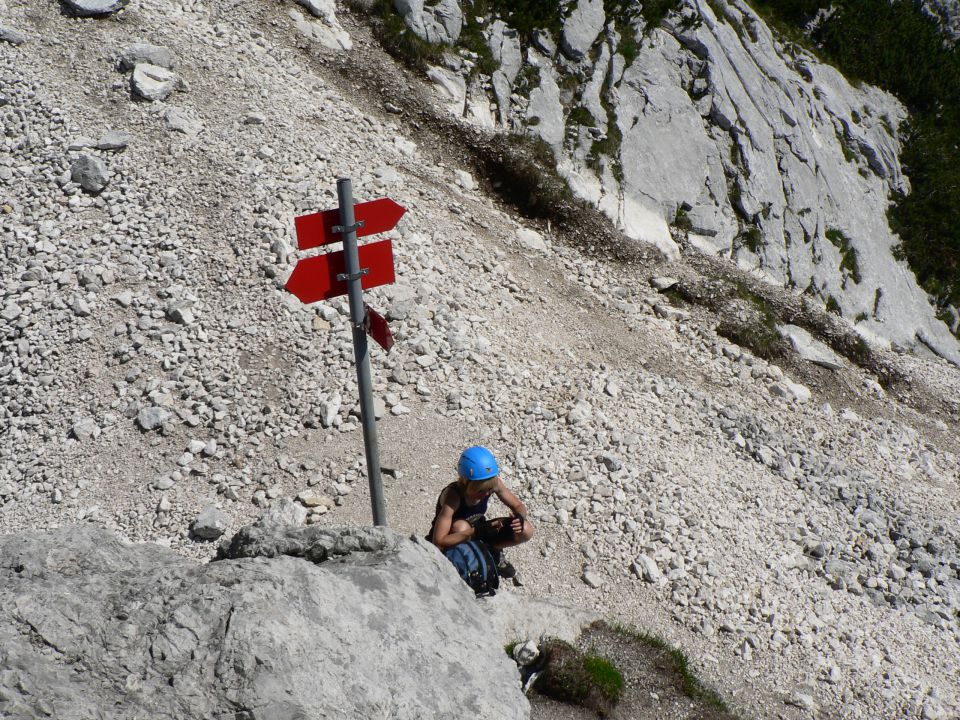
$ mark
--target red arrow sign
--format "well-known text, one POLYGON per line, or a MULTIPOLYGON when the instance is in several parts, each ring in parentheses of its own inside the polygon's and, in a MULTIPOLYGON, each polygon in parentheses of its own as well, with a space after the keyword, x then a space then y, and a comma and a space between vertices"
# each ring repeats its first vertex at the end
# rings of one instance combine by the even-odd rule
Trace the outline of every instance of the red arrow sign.
MULTIPOLYGON (((334 226, 340 225, 340 212, 338 208, 294 218, 299 249, 306 250, 342 240, 340 234, 333 231, 334 226)), ((364 226, 357 229, 356 234, 360 237, 388 231, 394 228, 407 210, 388 197, 354 205, 355 219, 358 223, 363 220, 364 226)))
POLYGON ((365 303, 366 319, 366 328, 367 332, 385 351, 389 352, 394 343, 392 331, 386 319, 367 305, 365 303))
MULTIPOLYGON (((345 272, 345 259, 342 250, 299 260, 285 287, 306 304, 347 294, 347 280, 337 280, 337 275, 345 272)), ((395 275, 391 241, 388 239, 359 246, 359 267, 369 269, 368 273, 362 277, 361 283, 363 290, 395 282, 395 275)))

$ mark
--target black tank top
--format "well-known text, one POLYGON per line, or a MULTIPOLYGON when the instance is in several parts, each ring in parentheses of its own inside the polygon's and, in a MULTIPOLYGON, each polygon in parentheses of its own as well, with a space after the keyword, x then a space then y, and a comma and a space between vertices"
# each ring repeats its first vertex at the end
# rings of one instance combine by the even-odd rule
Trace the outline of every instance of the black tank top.
POLYGON ((434 519, 428 537, 432 541, 437 516, 438 516, 442 507, 442 500, 444 493, 451 489, 456 492, 460 500, 459 507, 455 510, 452 521, 461 520, 472 522, 484 516, 487 510, 489 501, 489 496, 485 497, 479 502, 474 505, 467 505, 464 495, 461 490, 458 481, 454 481, 443 489, 438 497, 436 505, 434 519))

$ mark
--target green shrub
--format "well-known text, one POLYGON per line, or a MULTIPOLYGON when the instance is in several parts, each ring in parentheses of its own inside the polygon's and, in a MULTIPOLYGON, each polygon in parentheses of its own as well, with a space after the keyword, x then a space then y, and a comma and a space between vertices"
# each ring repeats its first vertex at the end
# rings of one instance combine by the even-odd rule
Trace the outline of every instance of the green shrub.
POLYGON ((751 225, 740 232, 735 239, 735 245, 748 248, 753 254, 758 254, 763 246, 763 238, 762 233, 759 227, 755 225, 751 225))
POLYGON ((759 357, 770 360, 784 356, 786 352, 786 344, 777 329, 777 316, 766 300, 752 291, 745 283, 736 282, 736 296, 747 302, 741 311, 729 313, 717 326, 717 333, 738 345, 747 348, 759 357))
POLYGON ((571 110, 568 116, 568 124, 577 125, 590 127, 594 127, 598 125, 596 120, 587 108, 581 105, 576 107, 571 110))

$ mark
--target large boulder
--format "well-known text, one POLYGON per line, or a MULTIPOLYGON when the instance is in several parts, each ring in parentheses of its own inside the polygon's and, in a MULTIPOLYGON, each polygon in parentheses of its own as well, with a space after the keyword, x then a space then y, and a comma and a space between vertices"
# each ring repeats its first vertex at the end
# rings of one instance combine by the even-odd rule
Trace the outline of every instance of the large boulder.
POLYGON ((155 720, 201 718, 381 717, 406 718, 457 716, 467 711, 475 717, 524 718, 530 713, 513 662, 505 655, 498 633, 490 633, 474 596, 439 552, 425 541, 404 539, 383 528, 340 530, 260 528, 240 533, 222 560, 203 565, 154 544, 126 545, 104 530, 86 526, 0 537, 0 716, 71 719, 149 717, 155 720))

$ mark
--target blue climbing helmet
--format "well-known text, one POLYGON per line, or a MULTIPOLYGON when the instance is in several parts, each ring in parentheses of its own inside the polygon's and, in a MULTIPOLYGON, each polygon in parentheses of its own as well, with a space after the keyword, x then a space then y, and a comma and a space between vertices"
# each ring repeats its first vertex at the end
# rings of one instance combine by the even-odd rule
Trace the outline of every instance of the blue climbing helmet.
POLYGON ((483 481, 497 476, 500 471, 496 458, 490 450, 482 446, 472 446, 462 452, 457 467, 460 476, 470 481, 483 481))

